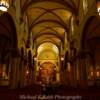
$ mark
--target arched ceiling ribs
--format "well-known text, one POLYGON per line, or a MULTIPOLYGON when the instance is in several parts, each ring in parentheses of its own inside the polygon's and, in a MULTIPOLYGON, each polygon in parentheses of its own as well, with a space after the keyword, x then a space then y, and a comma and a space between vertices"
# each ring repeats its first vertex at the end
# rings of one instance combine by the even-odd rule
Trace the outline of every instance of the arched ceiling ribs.
POLYGON ((65 41, 60 37, 60 36, 50 32, 51 33, 47 32, 49 33, 45 32, 47 33, 41 33, 37 35, 36 36, 33 40, 33 42, 38 38, 41 36, 46 35, 51 35, 51 34, 55 36, 60 39, 61 39, 62 43, 65 41))
POLYGON ((47 40, 54 41, 54 42, 59 44, 60 42, 61 44, 61 40, 54 35, 52 34, 47 35, 49 34, 44 34, 42 35, 35 40, 36 43, 40 42, 38 41, 43 41, 47 40))
MULTIPOLYGON (((50 30, 54 32, 53 34, 58 35, 59 35, 60 39, 63 40, 63 37, 58 33, 60 32, 58 32, 54 29, 51 27, 43 27, 45 28, 39 31, 39 32, 34 34, 33 41, 35 38, 35 34, 38 35, 39 34, 43 34, 44 32, 45 31, 49 29, 50 30)), ((52 34, 52 33, 51 32, 51 34, 52 34)))
MULTIPOLYGON (((48 35, 43 34, 45 35, 42 35, 35 40, 34 43, 36 43, 36 47, 41 43, 48 42, 52 42, 52 43, 57 45, 58 48, 59 46, 59 50, 61 45, 61 40, 55 36, 50 34, 51 35, 46 34, 48 35), (49 38, 48 39, 48 37, 49 37, 49 38)), ((64 45, 63 42, 62 44, 64 45)))
MULTIPOLYGON (((31 7, 30 9, 41 9, 45 11, 48 10, 53 11, 58 10, 62 10, 69 11, 70 12, 67 8, 60 8, 62 7, 54 8, 50 9, 52 8, 48 9, 50 8, 47 9, 42 7, 37 7, 39 6, 35 7, 31 7)), ((71 12, 71 13, 72 13, 73 12, 71 12)))
POLYGON ((56 20, 50 19, 52 20, 42 20, 35 23, 32 23, 29 29, 30 33, 35 26, 44 22, 52 22, 57 24, 61 26, 65 29, 67 33, 69 33, 69 29, 64 25, 60 22, 56 20))
POLYGON ((31 0, 29 3, 28 0, 27 1, 24 5, 22 9, 22 11, 23 15, 27 10, 28 8, 34 4, 42 2, 47 2, 45 1, 57 3, 62 5, 67 8, 69 8, 69 12, 70 11, 76 15, 77 15, 77 11, 76 6, 73 1, 72 3, 72 0, 68 1, 70 0, 64 1, 66 0, 51 0, 53 1, 47 0, 31 0))
MULTIPOLYGON (((40 31, 34 34, 33 32, 34 36, 36 34, 36 35, 41 33, 47 30, 47 29, 51 29, 52 30, 51 28, 53 27, 48 27, 48 28, 44 26, 44 28, 40 30, 40 31)), ((58 33, 57 36, 59 33, 55 30, 54 33, 56 31, 56 33, 58 33)))
POLYGON ((36 51, 40 45, 44 43, 49 42, 57 46, 57 47, 60 51, 60 48, 58 44, 54 42, 49 40, 47 40, 40 42, 36 47, 36 51))
POLYGON ((43 35, 41 36, 35 40, 36 44, 37 44, 43 41, 51 41, 59 45, 60 46, 59 42, 60 44, 61 42, 61 40, 55 36, 53 35, 43 35), (48 38, 49 37, 51 38, 48 38), (58 40, 59 40, 59 41, 58 42, 58 40))
MULTIPOLYGON (((58 28, 62 28, 65 29, 59 25, 57 26, 58 25, 53 25, 49 27, 58 28)), ((42 27, 46 27, 44 24, 42 27)))
POLYGON ((49 9, 47 9, 40 7, 32 7, 34 8, 41 9, 45 11, 46 12, 44 12, 33 21, 32 24, 36 22, 39 18, 48 13, 50 13, 56 17, 58 20, 59 18, 59 22, 60 21, 66 26, 67 26, 65 22, 61 19, 62 18, 53 12, 55 10, 58 10, 56 9, 52 9, 54 10, 49 9))
POLYGON ((45 37, 42 36, 38 39, 43 38, 44 38, 44 40, 40 40, 37 44, 39 44, 43 42, 47 42, 51 41, 53 43, 59 45, 57 46, 61 46, 57 43, 58 42, 53 39, 52 38, 48 39, 45 37))
MULTIPOLYGON (((50 53, 51 52, 56 56, 54 57, 58 56, 54 50, 52 49, 46 49, 42 50, 42 51, 38 53, 38 59, 39 57, 39 56, 45 52, 49 52, 50 53)), ((38 51, 38 50, 37 49, 37 51, 38 51)), ((53 59, 52 58, 52 60, 53 60, 53 59)), ((55 60, 55 59, 54 58, 54 60, 55 60)))

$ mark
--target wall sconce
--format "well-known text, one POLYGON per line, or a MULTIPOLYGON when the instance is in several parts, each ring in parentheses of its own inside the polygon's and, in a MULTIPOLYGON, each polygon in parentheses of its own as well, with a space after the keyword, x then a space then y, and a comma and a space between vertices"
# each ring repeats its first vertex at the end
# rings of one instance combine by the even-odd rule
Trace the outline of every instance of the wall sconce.
POLYGON ((97 11, 100 17, 100 1, 98 0, 97 1, 97 11))
POLYGON ((92 70, 90 73, 91 78, 92 76, 93 78, 93 74, 94 74, 92 70))
POLYGON ((89 68, 89 77, 88 75, 89 79, 90 79, 94 78, 94 74, 95 74, 92 64, 89 68))
POLYGON ((71 67, 69 61, 67 64, 67 69, 69 73, 71 71, 71 67))
POLYGON ((29 79, 29 74, 30 76, 29 70, 27 68, 25 75, 25 79, 29 79))
POLYGON ((89 71, 88 75, 88 79, 92 79, 94 76, 94 71, 92 70, 90 71, 89 71))
POLYGON ((96 73, 97 78, 98 77, 100 77, 100 72, 98 70, 96 73))
POLYGON ((34 60, 37 61, 37 57, 34 57, 34 60))
POLYGON ((4 12, 6 12, 8 9, 10 5, 10 0, 0 0, 0 10, 4 12))
POLYGON ((26 69, 26 75, 30 74, 29 73, 28 69, 27 71, 26 69))
POLYGON ((64 61, 64 57, 61 57, 61 61, 64 61))
POLYGON ((96 66, 96 77, 99 78, 100 78, 100 67, 98 66, 96 66))

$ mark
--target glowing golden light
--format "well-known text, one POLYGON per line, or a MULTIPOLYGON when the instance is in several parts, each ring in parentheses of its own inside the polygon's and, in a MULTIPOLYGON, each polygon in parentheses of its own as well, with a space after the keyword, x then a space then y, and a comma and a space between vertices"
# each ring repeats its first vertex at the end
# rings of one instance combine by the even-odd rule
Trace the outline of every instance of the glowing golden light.
POLYGON ((37 58, 37 57, 35 57, 34 59, 36 62, 37 58))
POLYGON ((26 72, 27 76, 29 73, 28 69, 26 72))
POLYGON ((61 61, 65 60, 64 59, 64 57, 61 57, 61 61))
POLYGON ((97 78, 98 77, 100 77, 100 72, 98 70, 96 73, 97 78))
POLYGON ((100 1, 97 1, 97 11, 100 17, 100 1))
POLYGON ((9 0, 0 0, 0 10, 4 12, 6 12, 8 10, 9 6, 9 0))
POLYGON ((68 70, 70 73, 71 69, 70 63, 67 63, 68 67, 67 71, 68 70))
POLYGON ((93 76, 93 71, 92 72, 91 70, 90 75, 93 76))
POLYGON ((52 50, 56 53, 57 53, 58 55, 59 51, 58 47, 54 44, 49 42, 46 42, 42 44, 38 47, 38 54, 44 50, 48 49, 52 50))

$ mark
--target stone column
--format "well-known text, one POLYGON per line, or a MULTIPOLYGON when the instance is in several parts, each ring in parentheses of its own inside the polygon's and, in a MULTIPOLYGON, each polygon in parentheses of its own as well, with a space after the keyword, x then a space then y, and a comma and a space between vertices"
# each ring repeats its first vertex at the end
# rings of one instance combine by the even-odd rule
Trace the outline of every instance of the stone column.
POLYGON ((80 78, 78 77, 80 76, 79 73, 79 59, 77 57, 76 62, 76 87, 78 87, 80 78))
POLYGON ((11 50, 10 63, 10 88, 17 88, 18 84, 18 69, 19 65, 18 54, 18 50, 16 49, 12 49, 14 50, 11 50))
POLYGON ((63 84, 64 83, 63 72, 64 71, 60 70, 60 84, 63 84))
POLYGON ((73 68, 74 74, 73 73, 74 77, 74 85, 72 86, 76 87, 77 85, 77 61, 75 60, 73 68))
POLYGON ((71 85, 74 87, 76 87, 76 74, 77 76, 76 71, 76 66, 74 61, 71 65, 71 77, 72 75, 71 81, 71 85))
POLYGON ((30 69, 30 85, 34 84, 33 83, 33 71, 31 67, 30 69))
POLYGON ((21 62, 21 68, 20 75, 21 87, 24 87, 24 80, 25 68, 25 64, 23 59, 21 62))
POLYGON ((79 70, 79 75, 80 85, 83 89, 84 88, 87 86, 87 75, 86 66, 85 53, 83 52, 81 52, 81 54, 79 58, 78 57, 79 61, 79 66, 78 64, 79 70))
MULTIPOLYGON (((35 70, 36 69, 32 70, 32 84, 35 84, 35 70)), ((34 66, 35 66, 35 65, 34 64, 34 66)))
POLYGON ((66 79, 68 87, 69 86, 73 85, 72 84, 72 69, 70 65, 70 62, 67 63, 66 74, 67 78, 66 79))
POLYGON ((21 87, 21 82, 20 78, 21 74, 21 67, 20 63, 21 59, 20 57, 21 56, 17 57, 17 74, 16 79, 17 77, 17 83, 16 81, 17 85, 18 88, 21 87))
POLYGON ((11 66, 10 79, 10 87, 12 88, 16 88, 16 87, 17 83, 16 85, 17 79, 17 58, 15 57, 11 57, 11 66))
POLYGON ((85 58, 81 59, 83 60, 83 68, 82 66, 83 70, 82 68, 83 72, 83 87, 86 88, 87 86, 87 73, 86 66, 87 68, 86 63, 86 59, 85 58))
POLYGON ((61 80, 61 84, 65 85, 65 71, 64 66, 64 62, 60 60, 60 72, 61 80))
POLYGON ((67 80, 66 78, 67 74, 65 69, 61 71, 61 76, 62 78, 61 83, 64 85, 68 84, 67 83, 66 84, 67 80))

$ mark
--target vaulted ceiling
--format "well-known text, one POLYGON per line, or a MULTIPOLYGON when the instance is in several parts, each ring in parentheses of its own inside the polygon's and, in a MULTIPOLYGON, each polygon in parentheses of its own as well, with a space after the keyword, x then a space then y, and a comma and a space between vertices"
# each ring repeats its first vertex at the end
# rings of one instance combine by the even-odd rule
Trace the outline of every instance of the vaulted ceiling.
POLYGON ((70 26, 70 22, 73 15, 77 15, 75 14, 77 13, 75 4, 73 0, 21 0, 21 7, 23 15, 26 15, 27 17, 29 32, 29 34, 32 33, 32 38, 33 40, 31 41, 35 42, 36 46, 38 46, 45 42, 50 42, 54 44, 55 44, 59 49, 62 43, 62 45, 64 44, 65 34, 67 34, 66 36, 70 35, 69 34, 70 26))

